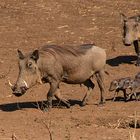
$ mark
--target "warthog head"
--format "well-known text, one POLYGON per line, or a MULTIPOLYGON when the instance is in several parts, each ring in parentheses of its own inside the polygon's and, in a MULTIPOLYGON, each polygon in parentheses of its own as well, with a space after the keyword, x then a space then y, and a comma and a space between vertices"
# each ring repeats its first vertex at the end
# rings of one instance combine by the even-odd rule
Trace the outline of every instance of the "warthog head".
POLYGON ((113 80, 110 84, 110 86, 109 91, 113 91, 119 88, 119 84, 117 80, 113 80))
POLYGON ((126 46, 130 46, 133 42, 139 39, 140 33, 140 28, 139 26, 140 22, 140 18, 139 16, 133 17, 127 18, 129 17, 127 17, 123 14, 121 14, 121 17, 123 25, 123 41, 126 46))
POLYGON ((132 79, 129 79, 125 80, 123 85, 123 89, 129 89, 133 86, 134 80, 132 79))
POLYGON ((34 85, 38 82, 41 82, 40 73, 37 62, 38 62, 39 57, 39 53, 38 50, 36 50, 32 53, 28 55, 24 56, 22 52, 18 50, 19 62, 18 61, 19 69, 19 74, 16 82, 15 85, 13 85, 9 82, 10 85, 14 95, 18 97, 24 94, 26 91, 28 89, 34 85))

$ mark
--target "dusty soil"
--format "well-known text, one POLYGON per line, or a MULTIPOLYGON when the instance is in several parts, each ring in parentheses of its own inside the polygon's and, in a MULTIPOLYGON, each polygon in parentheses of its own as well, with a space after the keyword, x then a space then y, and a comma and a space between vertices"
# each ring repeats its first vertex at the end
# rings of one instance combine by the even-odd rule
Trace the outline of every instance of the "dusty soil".
MULTIPOLYGON (((110 0, 60 0, 1 0, 0 3, 0 140, 14 140, 14 138, 18 140, 48 140, 52 137, 53 140, 129 140, 130 134, 134 132, 134 128, 130 128, 128 121, 133 118, 135 111, 140 116, 140 102, 132 101, 125 103, 122 99, 122 93, 119 94, 120 99, 115 102, 112 101, 113 94, 108 91, 109 85, 113 79, 129 76, 133 76, 138 72, 140 68, 135 66, 135 53, 133 47, 125 47, 122 42, 122 37, 120 17, 119 13, 122 12, 129 16, 135 15, 140 13, 140 0, 118 0, 114 1, 110 0), (106 49, 108 61, 106 68, 110 75, 105 75, 106 94, 105 96, 107 100, 105 105, 101 107, 97 106, 99 99, 99 91, 98 86, 96 86, 90 98, 87 106, 81 107, 79 104, 85 93, 85 89, 77 85, 69 85, 62 83, 60 88, 64 97, 71 100, 72 105, 70 109, 56 106, 48 112, 43 112, 38 108, 37 103, 46 100, 46 95, 50 85, 39 85, 32 88, 23 96, 19 98, 12 96, 11 91, 7 83, 9 79, 14 83, 16 80, 18 74, 17 57, 17 49, 27 52, 46 44, 56 44, 60 45, 64 44, 73 45, 71 44, 78 45, 85 43, 94 43, 102 48, 106 49)), ((135 135, 138 140, 140 139, 140 129, 135 130, 135 135)))

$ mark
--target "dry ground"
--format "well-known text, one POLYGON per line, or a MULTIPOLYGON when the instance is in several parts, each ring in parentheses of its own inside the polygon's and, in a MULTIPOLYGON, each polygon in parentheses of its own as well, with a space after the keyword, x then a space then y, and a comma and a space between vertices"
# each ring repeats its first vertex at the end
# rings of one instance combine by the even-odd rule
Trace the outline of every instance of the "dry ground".
MULTIPOLYGON (((129 132, 133 132, 135 130, 129 128, 127 122, 136 111, 139 116, 140 114, 140 102, 131 101, 126 103, 120 100, 113 102, 112 101, 113 94, 108 92, 109 85, 112 79, 128 76, 133 76, 138 72, 140 68, 135 66, 135 53, 133 47, 125 47, 122 43, 122 28, 119 13, 121 12, 130 16, 140 14, 140 0, 78 0, 1 0, 0 3, 0 81, 0 140, 12 140, 12 136, 17 138, 19 140, 50 140, 49 129, 53 140, 129 140, 129 132), (15 83, 18 74, 17 57, 17 48, 27 52, 46 44, 56 44, 60 45, 65 44, 74 44, 93 43, 105 49, 109 60, 106 68, 110 75, 105 75, 105 83, 107 88, 106 97, 107 101, 105 106, 101 107, 96 106, 99 100, 99 90, 97 85, 94 90, 94 91, 89 100, 89 105, 81 108, 78 103, 83 98, 85 90, 78 85, 67 85, 63 83, 61 85, 62 92, 65 97, 73 100, 71 109, 61 108, 54 108, 48 112, 42 112, 41 110, 37 109, 36 102, 45 100, 49 86, 44 85, 36 86, 29 90, 26 95, 19 98, 12 96, 11 91, 7 83, 8 79, 15 83)), ((135 131, 137 140, 140 140, 140 128, 135 131)), ((121 92, 120 95, 122 97, 121 92)))

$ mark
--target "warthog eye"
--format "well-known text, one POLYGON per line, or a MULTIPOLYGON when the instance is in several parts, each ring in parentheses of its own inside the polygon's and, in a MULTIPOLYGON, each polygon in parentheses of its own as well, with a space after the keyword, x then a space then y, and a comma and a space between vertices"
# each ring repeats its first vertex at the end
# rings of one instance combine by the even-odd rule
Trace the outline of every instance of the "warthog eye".
POLYGON ((31 68, 32 66, 32 62, 29 62, 27 65, 27 67, 31 68))

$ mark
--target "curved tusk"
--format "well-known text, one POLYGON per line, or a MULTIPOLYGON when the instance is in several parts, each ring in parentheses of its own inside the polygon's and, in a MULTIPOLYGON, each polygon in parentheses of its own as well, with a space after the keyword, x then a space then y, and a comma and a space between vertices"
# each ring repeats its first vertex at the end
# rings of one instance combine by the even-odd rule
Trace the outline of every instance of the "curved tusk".
POLYGON ((13 87, 12 82, 11 84, 10 80, 8 80, 8 85, 9 83, 10 87, 13 87))
POLYGON ((23 82, 28 89, 28 85, 26 81, 24 79, 23 82))

